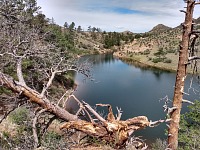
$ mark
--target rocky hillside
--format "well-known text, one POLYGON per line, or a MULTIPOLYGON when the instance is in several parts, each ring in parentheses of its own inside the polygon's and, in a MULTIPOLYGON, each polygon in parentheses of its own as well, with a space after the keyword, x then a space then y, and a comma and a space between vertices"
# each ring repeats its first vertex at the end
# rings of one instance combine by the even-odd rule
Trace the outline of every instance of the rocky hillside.
POLYGON ((97 54, 100 53, 104 53, 118 50, 119 46, 129 43, 133 40, 134 36, 133 32, 127 31, 121 33, 115 32, 105 32, 107 31, 99 32, 84 31, 80 32, 75 31, 75 37, 74 44, 77 49, 79 49, 79 51, 89 51, 89 53, 97 54))
POLYGON ((93 51, 93 53, 95 53, 107 51, 108 50, 104 49, 104 43, 103 39, 102 34, 94 32, 95 33, 89 32, 76 32, 75 44, 76 48, 83 51, 86 50, 93 51))
POLYGON ((157 26, 153 27, 153 29, 148 32, 160 32, 172 29, 172 28, 169 27, 162 24, 158 24, 157 26))
MULTIPOLYGON (((171 28, 161 24, 157 25, 153 29, 148 32, 141 34, 135 35, 135 39, 130 43, 124 45, 120 47, 120 51, 116 52, 114 55, 118 57, 124 58, 128 58, 130 60, 136 60, 149 65, 172 70, 176 70, 177 63, 178 59, 178 52, 182 34, 182 27, 181 25, 177 27, 173 28, 171 28)), ((198 40, 196 44, 196 48, 200 48, 200 40, 198 40)), ((195 23, 199 24, 200 22, 200 18, 199 18, 195 20, 195 23)), ((195 28, 199 29, 199 26, 195 28)))

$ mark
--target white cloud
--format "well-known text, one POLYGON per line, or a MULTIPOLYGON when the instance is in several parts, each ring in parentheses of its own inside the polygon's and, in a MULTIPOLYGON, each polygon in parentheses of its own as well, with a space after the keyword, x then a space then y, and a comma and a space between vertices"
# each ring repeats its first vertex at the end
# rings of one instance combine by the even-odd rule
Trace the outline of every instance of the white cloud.
POLYGON ((164 0, 153 0, 149 1, 145 0, 103 0, 99 1, 89 0, 38 0, 38 5, 42 7, 43 13, 49 18, 54 18, 59 25, 63 25, 67 21, 68 23, 75 22, 76 26, 80 25, 86 30, 89 25, 99 27, 104 30, 109 31, 120 31, 129 30, 135 32, 145 32, 150 30, 156 25, 160 23, 173 27, 178 26, 182 22, 184 18, 184 14, 178 11, 184 7, 183 1, 173 0, 174 1, 164 0), (138 11, 141 13, 129 14, 122 14, 112 11, 113 7, 118 8, 122 8, 134 10, 138 11))

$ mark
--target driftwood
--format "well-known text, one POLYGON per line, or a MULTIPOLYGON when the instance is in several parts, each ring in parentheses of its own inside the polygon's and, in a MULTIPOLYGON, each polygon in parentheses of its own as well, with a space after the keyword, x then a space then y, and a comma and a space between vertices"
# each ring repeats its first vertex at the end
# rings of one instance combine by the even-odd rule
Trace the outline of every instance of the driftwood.
MULTIPOLYGON (((118 109, 118 116, 114 116, 111 105, 107 104, 97 104, 97 106, 104 106, 108 107, 109 112, 107 118, 105 119, 98 114, 90 105, 85 102, 81 102, 77 99, 75 100, 79 103, 80 107, 76 115, 70 113, 63 108, 49 101, 45 96, 34 90, 30 88, 26 85, 14 80, 13 78, 0 72, 0 85, 7 88, 15 93, 17 93, 26 97, 30 100, 30 102, 38 104, 44 110, 53 114, 59 118, 67 122, 63 124, 60 128, 63 129, 75 129, 83 132, 90 136, 94 137, 99 138, 107 142, 115 144, 116 147, 121 147, 125 145, 125 143, 133 132, 136 130, 142 129, 148 126, 151 126, 151 123, 149 122, 147 117, 143 116, 135 117, 124 121, 120 120, 122 113, 120 109, 118 109), (89 119, 90 117, 90 121, 81 120, 78 116, 83 110, 89 119)), ((72 97, 76 97, 72 95, 72 97)))

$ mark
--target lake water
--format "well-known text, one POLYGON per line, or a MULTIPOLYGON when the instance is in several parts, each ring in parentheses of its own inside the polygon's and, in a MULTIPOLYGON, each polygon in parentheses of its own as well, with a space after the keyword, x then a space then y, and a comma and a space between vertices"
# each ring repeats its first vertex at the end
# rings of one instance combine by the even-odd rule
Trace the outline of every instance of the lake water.
MULTIPOLYGON (((81 58, 80 62, 87 60, 88 62, 92 63, 92 67, 91 71, 93 75, 94 81, 80 74, 76 74, 75 81, 78 85, 75 94, 80 100, 83 100, 93 106, 98 103, 111 104, 115 113, 116 113, 116 107, 120 107, 123 112, 122 118, 123 120, 134 117, 143 115, 148 117, 149 119, 153 121, 165 118, 165 114, 162 107, 164 103, 161 99, 167 96, 171 99, 173 98, 173 93, 175 81, 176 74, 169 72, 156 69, 151 69, 147 67, 140 67, 137 65, 130 65, 121 61, 121 60, 116 59, 111 55, 94 55, 81 58)), ((165 139, 165 131, 166 125, 162 124, 157 127, 153 128, 147 128, 143 130, 135 132, 135 136, 141 136, 149 142, 154 140, 158 138, 165 139)), ((190 89, 190 95, 183 98, 193 101, 195 99, 199 99, 199 93, 195 94, 190 89)), ((199 91, 199 85, 196 83, 192 85, 199 91)), ((102 109, 96 109, 105 115, 107 113, 107 109, 103 113, 102 109)), ((183 106, 183 112, 187 111, 186 103, 183 106)), ((189 77, 186 83, 188 88, 190 82, 189 77)))

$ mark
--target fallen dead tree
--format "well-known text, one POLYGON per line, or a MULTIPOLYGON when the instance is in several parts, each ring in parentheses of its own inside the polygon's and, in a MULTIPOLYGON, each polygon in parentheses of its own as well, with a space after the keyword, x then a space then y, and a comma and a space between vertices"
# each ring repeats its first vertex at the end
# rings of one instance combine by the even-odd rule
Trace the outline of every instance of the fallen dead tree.
POLYGON ((53 114, 59 118, 67 122, 63 124, 60 128, 63 129, 75 129, 83 132, 90 136, 94 137, 99 138, 107 142, 115 144, 116 147, 120 147, 124 146, 126 142, 133 132, 137 130, 142 129, 149 126, 152 126, 152 123, 148 119, 148 118, 144 116, 140 116, 128 119, 124 121, 120 120, 122 113, 118 108, 118 115, 115 117, 112 111, 112 107, 107 104, 96 104, 99 106, 107 106, 109 111, 106 119, 100 116, 90 105, 85 102, 81 102, 73 95, 69 96, 74 98, 79 104, 80 108, 75 115, 70 113, 66 110, 58 105, 51 102, 44 96, 41 96, 41 94, 25 85, 21 84, 20 82, 16 81, 11 77, 0 72, 0 85, 20 95, 22 95, 28 98, 30 102, 38 104, 41 108, 53 114), (90 121, 80 120, 79 115, 83 110, 90 119, 90 121), (90 116, 93 115, 94 117, 90 116))
MULTIPOLYGON (((108 118, 105 120, 99 116, 95 116, 98 118, 98 122, 90 122, 82 120, 73 121, 67 122, 61 126, 61 129, 75 129, 83 132, 90 136, 94 137, 99 138, 106 141, 107 142, 112 143, 117 147, 119 148, 125 146, 125 143, 132 134, 133 132, 137 130, 142 129, 150 125, 150 122, 149 122, 147 117, 143 116, 140 116, 128 119, 124 121, 122 120, 117 120, 115 119, 112 111, 109 111, 108 118), (112 119, 110 118, 109 117, 109 116, 113 116, 112 119), (99 121, 100 120, 104 120, 105 121, 99 121)), ((111 108, 110 104, 109 107, 111 108)), ((89 109, 92 111, 94 110, 89 109)))

